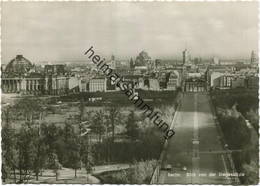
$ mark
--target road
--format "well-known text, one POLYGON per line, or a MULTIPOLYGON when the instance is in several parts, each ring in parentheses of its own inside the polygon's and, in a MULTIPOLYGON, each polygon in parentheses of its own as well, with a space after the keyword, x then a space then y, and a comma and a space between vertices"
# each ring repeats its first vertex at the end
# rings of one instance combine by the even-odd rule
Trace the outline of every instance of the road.
POLYGON ((169 142, 165 156, 162 162, 163 166, 170 164, 173 166, 172 171, 160 170, 159 184, 230 184, 231 182, 230 178, 220 175, 220 173, 229 173, 225 154, 215 153, 223 150, 214 120, 209 103, 209 96, 204 93, 186 93, 182 100, 182 104, 173 123, 176 134, 174 136, 169 142), (181 170, 185 166, 188 170, 181 170))

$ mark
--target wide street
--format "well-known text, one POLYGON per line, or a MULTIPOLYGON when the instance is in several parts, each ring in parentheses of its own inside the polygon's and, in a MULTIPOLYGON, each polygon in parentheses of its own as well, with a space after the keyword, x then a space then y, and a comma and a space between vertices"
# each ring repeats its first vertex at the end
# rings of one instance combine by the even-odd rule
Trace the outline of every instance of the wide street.
POLYGON ((219 175, 221 173, 229 173, 228 167, 225 154, 220 153, 223 149, 217 129, 215 125, 209 102, 209 96, 204 93, 186 93, 182 100, 182 104, 174 120, 174 128, 176 132, 174 136, 169 142, 167 150, 161 166, 172 165, 172 171, 161 170, 159 178, 159 183, 162 184, 229 184, 231 180, 227 177, 219 175), (184 167, 186 167, 186 171, 184 167))

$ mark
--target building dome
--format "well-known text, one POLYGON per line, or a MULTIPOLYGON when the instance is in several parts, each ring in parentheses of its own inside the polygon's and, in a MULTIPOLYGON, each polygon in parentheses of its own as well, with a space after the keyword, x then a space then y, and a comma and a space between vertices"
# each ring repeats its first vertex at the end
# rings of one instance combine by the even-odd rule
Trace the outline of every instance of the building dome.
POLYGON ((25 58, 21 55, 17 55, 14 59, 12 59, 6 67, 5 70, 6 75, 23 75, 30 71, 30 70, 33 66, 33 65, 29 60, 25 58))

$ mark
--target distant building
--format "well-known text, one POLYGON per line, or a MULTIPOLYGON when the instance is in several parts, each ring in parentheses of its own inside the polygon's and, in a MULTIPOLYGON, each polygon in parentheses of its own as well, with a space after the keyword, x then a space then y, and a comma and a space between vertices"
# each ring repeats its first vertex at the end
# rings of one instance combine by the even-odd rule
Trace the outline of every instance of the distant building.
POLYGON ((182 53, 183 61, 183 65, 191 65, 191 56, 188 50, 186 48, 182 53))
POLYGON ((5 77, 1 78, 2 84, 1 88, 3 93, 13 93, 32 94, 40 94, 44 93, 44 79, 42 75, 37 73, 33 74, 30 74, 24 77, 12 77, 14 78, 9 77, 5 77))
POLYGON ((189 57, 188 50, 186 49, 182 52, 183 56, 183 65, 186 64, 187 64, 188 60, 188 55, 189 57))
POLYGON ((18 77, 25 76, 32 68, 33 70, 34 65, 27 59, 22 55, 18 55, 8 63, 5 68, 3 76, 13 77, 18 77))
POLYGON ((66 73, 65 66, 67 66, 62 64, 59 64, 55 65, 45 65, 44 70, 45 74, 58 75, 65 75, 66 73))
POLYGON ((156 79, 149 78, 149 90, 159 91, 160 90, 159 81, 156 79))
POLYGON ((106 92, 107 88, 107 81, 106 83, 107 79, 105 78, 94 78, 90 80, 89 83, 89 92, 95 92, 99 91, 102 92, 106 92))
POLYGON ((79 87, 79 91, 82 92, 86 92, 87 90, 87 86, 88 80, 84 79, 80 79, 79 87))
POLYGON ((9 62, 4 71, 1 78, 2 86, 1 88, 3 93, 15 93, 35 95, 41 94, 54 95, 61 95, 68 94, 69 90, 70 90, 70 86, 73 86, 73 81, 69 81, 71 77, 69 77, 65 65, 61 64, 62 65, 45 65, 44 68, 36 68, 37 66, 32 64, 29 60, 25 58, 21 55, 17 55, 16 57, 9 62))
MULTIPOLYGON (((144 88, 144 86, 143 81, 144 83, 143 76, 141 75, 133 75, 127 74, 129 75, 123 75, 122 78, 123 82, 126 84, 129 89, 140 89, 144 88)), ((120 90, 120 88, 118 87, 116 87, 116 90, 120 90)))
MULTIPOLYGON (((127 79, 123 79, 125 80, 123 81, 125 85, 126 85, 128 89, 134 90, 136 86, 136 82, 132 80, 127 79)), ((121 89, 118 87, 117 86, 117 90, 121 90, 123 88, 124 88, 123 85, 124 84, 119 85, 121 86, 121 89)))
POLYGON ((155 68, 157 69, 162 65, 162 61, 160 59, 156 59, 155 62, 155 68))
POLYGON ((200 78, 201 77, 201 73, 197 72, 191 72, 193 73, 188 73, 187 76, 189 78, 200 78))
POLYGON ((140 89, 144 89, 144 78, 143 77, 139 77, 138 80, 137 87, 135 88, 140 89))
POLYGON ((257 76, 249 76, 248 78, 247 76, 246 84, 247 88, 252 89, 258 89, 259 87, 259 77, 257 76))
POLYGON ((45 77, 45 94, 54 95, 64 95, 68 93, 69 87, 69 77, 63 76, 54 75, 50 75, 45 77))
POLYGON ((132 58, 130 60, 130 69, 133 70, 134 68, 134 62, 132 58))
POLYGON ((234 65, 239 61, 235 60, 221 60, 220 59, 219 64, 225 66, 230 66, 234 65))
POLYGON ((215 65, 219 65, 220 63, 219 59, 216 57, 213 58, 213 62, 215 65))
POLYGON ((147 67, 150 73, 151 72, 154 70, 155 70, 155 61, 151 60, 150 59, 147 63, 147 67))
MULTIPOLYGON (((80 92, 81 92, 80 89, 80 85, 81 81, 80 77, 70 77, 69 80, 69 92, 75 93, 80 92)), ((82 89, 84 89, 83 87, 82 89)))
POLYGON ((146 71, 148 70, 148 67, 146 66, 137 66, 136 65, 135 70, 146 71))
POLYGON ((214 89, 217 85, 218 87, 218 81, 216 79, 224 75, 224 73, 220 72, 212 72, 210 75, 209 81, 210 83, 210 87, 214 87, 214 89))
POLYGON ((245 88, 246 84, 245 85, 246 80, 245 82, 245 77, 241 77, 237 76, 239 77, 235 77, 232 79, 232 83, 231 87, 234 88, 245 88))
POLYGON ((149 56, 147 52, 143 51, 142 50, 136 58, 135 62, 135 66, 147 66, 150 61, 151 61, 151 57, 149 56))
POLYGON ((135 68, 133 72, 134 72, 134 75, 141 75, 147 73, 148 69, 148 67, 146 66, 135 66, 135 68))
POLYGON ((205 75, 207 71, 208 67, 208 66, 204 64, 197 65, 198 67, 198 72, 202 74, 203 75, 205 75))
POLYGON ((228 89, 232 88, 232 82, 233 76, 231 75, 226 74, 224 75, 223 75, 215 79, 214 78, 213 84, 213 88, 216 89, 228 89))
POLYGON ((257 61, 257 59, 255 51, 252 51, 251 54, 251 60, 250 58, 251 65, 255 64, 257 61))
POLYGON ((44 77, 42 74, 35 72, 34 67, 34 65, 27 59, 22 55, 18 55, 8 63, 5 69, 2 73, 1 82, 1 88, 3 93, 14 93, 33 94, 40 94, 44 93, 44 77))
POLYGON ((159 72, 158 78, 160 89, 166 89, 167 87, 167 80, 166 73, 165 72, 161 72, 160 74, 159 72))
POLYGON ((167 83, 167 89, 170 90, 176 90, 180 85, 180 76, 178 72, 179 71, 174 71, 170 73, 169 79, 167 83))
POLYGON ((112 55, 110 61, 107 62, 107 66, 108 64, 109 68, 114 69, 116 69, 117 63, 115 59, 115 57, 116 56, 112 55))
POLYGON ((200 62, 199 58, 197 56, 195 59, 194 57, 194 61, 193 59, 195 65, 198 65, 200 62))
POLYGON ((247 70, 250 69, 250 65, 248 64, 240 63, 236 63, 238 64, 234 65, 235 71, 247 70))
POLYGON ((211 81, 212 77, 214 80, 214 76, 218 74, 222 74, 229 73, 233 71, 233 67, 235 70, 235 67, 234 66, 230 66, 216 65, 211 65, 209 66, 208 67, 206 73, 206 79, 210 86, 212 86, 212 79, 211 81), (216 74, 213 74, 214 73, 216 74))

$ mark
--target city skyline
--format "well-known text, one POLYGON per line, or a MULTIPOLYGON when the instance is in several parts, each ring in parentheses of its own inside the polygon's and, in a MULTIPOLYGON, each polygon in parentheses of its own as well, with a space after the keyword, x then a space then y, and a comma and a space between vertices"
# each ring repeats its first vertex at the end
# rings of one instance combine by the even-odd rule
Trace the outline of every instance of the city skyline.
POLYGON ((163 184, 174 185, 178 184, 219 185, 257 185, 259 181, 259 69, 258 40, 258 2, 249 1, 187 2, 178 2, 152 1, 148 2, 96 1, 6 1, 1 4, 1 97, 1 127, 2 173, 1 180, 3 184, 99 184, 154 185, 163 184))
POLYGON ((230 2, 220 3, 215 2, 195 3, 186 2, 166 3, 128 3, 130 2, 116 3, 107 2, 101 4, 97 2, 66 2, 68 3, 46 2, 37 3, 29 2, 4 2, 2 12, 2 63, 7 63, 18 54, 22 54, 36 63, 40 61, 62 61, 85 60, 84 55, 85 50, 92 45, 100 50, 96 51, 101 55, 110 56, 113 54, 119 58, 129 58, 136 55, 143 50, 147 51, 152 58, 170 58, 181 59, 181 52, 186 48, 190 49, 192 57, 211 57, 216 56, 220 58, 242 58, 249 59, 252 50, 258 51, 257 14, 257 2, 244 2, 234 3, 230 2), (20 12, 16 14, 12 12, 20 12))

